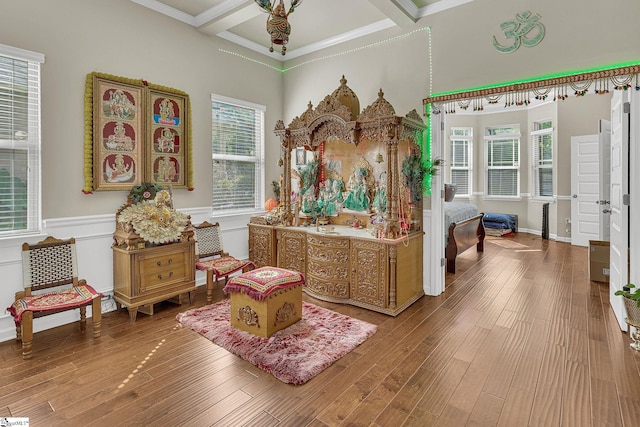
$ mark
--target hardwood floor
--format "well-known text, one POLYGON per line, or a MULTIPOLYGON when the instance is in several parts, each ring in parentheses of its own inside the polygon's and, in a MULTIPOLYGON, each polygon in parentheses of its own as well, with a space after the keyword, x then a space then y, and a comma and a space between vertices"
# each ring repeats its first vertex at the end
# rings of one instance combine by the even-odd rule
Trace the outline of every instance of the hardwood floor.
MULTIPOLYGON (((19 344, 13 341, 0 344, 0 416, 29 417, 31 425, 110 426, 122 425, 249 426, 485 426, 640 426, 640 353, 630 350, 628 336, 620 331, 608 302, 608 285, 588 281, 587 249, 523 234, 510 238, 488 238, 483 255, 471 249, 460 257, 457 275, 447 275, 447 292, 437 297, 424 297, 395 318, 358 308, 320 302, 304 296, 306 300, 379 325, 377 334, 301 387, 285 384, 175 322, 175 314, 192 307, 161 303, 152 317, 140 313, 136 322, 131 324, 126 310, 103 314, 102 337, 94 343, 89 320, 86 336, 79 333, 77 325, 68 325, 35 334, 33 360, 22 361, 19 344)), ((205 305, 205 294, 200 287, 195 306, 205 305)), ((218 288, 214 299, 224 297, 218 288)))

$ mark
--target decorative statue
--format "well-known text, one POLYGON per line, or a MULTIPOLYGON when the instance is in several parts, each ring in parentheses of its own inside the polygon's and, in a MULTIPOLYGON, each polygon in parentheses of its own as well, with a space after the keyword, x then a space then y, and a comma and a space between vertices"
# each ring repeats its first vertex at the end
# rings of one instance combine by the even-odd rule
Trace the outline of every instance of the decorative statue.
POLYGON ((314 210, 316 203, 315 191, 315 187, 316 186, 312 185, 306 189, 302 195, 302 204, 301 211, 306 214, 310 214, 314 210))
POLYGON ((354 172, 350 178, 348 183, 349 191, 344 201, 343 206, 348 209, 356 211, 368 211, 370 204, 370 200, 367 194, 367 185, 366 180, 368 173, 366 169, 362 168, 356 168, 354 172))
POLYGON ((337 216, 337 215, 341 208, 343 199, 342 195, 343 187, 342 181, 338 179, 327 179, 324 184, 318 202, 319 208, 323 211, 325 216, 337 216))
POLYGON ((316 189, 315 185, 317 181, 318 173, 318 160, 314 159, 313 161, 307 164, 297 166, 297 174, 299 175, 301 184, 300 195, 302 201, 301 212, 308 214, 314 209, 316 200, 316 189))
POLYGON ((374 208, 379 212, 382 213, 386 212, 386 194, 387 176, 387 172, 381 172, 376 193, 373 204, 374 208))

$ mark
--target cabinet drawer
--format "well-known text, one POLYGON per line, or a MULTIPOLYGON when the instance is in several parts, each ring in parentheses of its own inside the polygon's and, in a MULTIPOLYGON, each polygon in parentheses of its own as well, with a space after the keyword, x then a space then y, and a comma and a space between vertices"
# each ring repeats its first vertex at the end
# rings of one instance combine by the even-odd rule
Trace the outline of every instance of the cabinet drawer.
POLYGON ((141 277, 139 293, 141 295, 145 293, 156 291, 161 288, 173 285, 177 283, 183 282, 188 280, 184 264, 174 264, 173 266, 160 270, 152 272, 148 272, 141 274, 141 277))
POLYGON ((185 259, 185 251, 178 251, 174 252, 147 256, 140 256, 140 271, 142 275, 146 275, 173 269, 180 266, 184 267, 185 259))
POLYGON ((323 278, 314 276, 313 274, 308 274, 306 277, 306 281, 304 291, 313 296, 318 296, 328 298, 333 301, 339 302, 346 299, 349 299, 349 282, 342 282, 334 280, 327 280, 323 278))
POLYGON ((307 273, 326 280, 348 281, 350 276, 349 263, 333 263, 322 261, 318 261, 313 259, 309 259, 307 265, 307 273))

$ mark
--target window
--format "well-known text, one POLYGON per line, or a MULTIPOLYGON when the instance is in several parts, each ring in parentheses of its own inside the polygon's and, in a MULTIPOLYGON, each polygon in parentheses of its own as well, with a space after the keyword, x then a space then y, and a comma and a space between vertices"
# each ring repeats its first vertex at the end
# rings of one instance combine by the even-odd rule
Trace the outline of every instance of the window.
POLYGON ((250 211, 261 209, 264 203, 264 123, 264 113, 267 108, 263 106, 220 96, 212 95, 212 149, 213 171, 213 211, 219 213, 229 212, 250 211))
POLYGON ((463 128, 451 128, 450 141, 450 169, 451 183, 456 185, 456 196, 470 196, 472 191, 472 153, 473 129, 468 127, 463 128))
POLYGON ((509 126, 487 127, 485 135, 487 167, 486 174, 486 195, 492 197, 519 197, 519 156, 520 134, 519 126, 509 126))
POLYGON ((552 122, 550 121, 533 122, 533 130, 531 133, 531 138, 533 150, 533 175, 534 195, 537 197, 553 197, 553 131, 552 122))
POLYGON ((40 232, 40 64, 44 62, 44 55, 0 44, 0 237, 28 233, 40 232))

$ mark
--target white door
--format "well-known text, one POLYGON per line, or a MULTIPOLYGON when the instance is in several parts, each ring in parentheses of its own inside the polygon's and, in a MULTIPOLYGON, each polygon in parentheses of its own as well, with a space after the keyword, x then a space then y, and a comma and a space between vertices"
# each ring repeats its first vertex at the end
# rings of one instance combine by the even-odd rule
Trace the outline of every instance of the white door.
POLYGON ((599 136, 591 135, 575 136, 571 137, 571 190, 572 194, 571 207, 571 245, 588 246, 590 240, 599 240, 600 227, 599 222, 600 213, 599 204, 599 177, 600 173, 599 164, 599 136))
MULTIPOLYGON (((599 120, 599 138, 600 168, 599 203, 601 207, 609 208, 610 202, 610 184, 611 164, 610 160, 611 130, 611 122, 608 120, 599 120)), ((599 241, 610 241, 610 224, 609 209, 599 209, 600 214, 599 222, 600 226, 599 235, 599 241)))
POLYGON ((612 98, 611 119, 611 172, 610 205, 604 209, 610 209, 610 303, 622 330, 627 328, 624 321, 625 313, 622 298, 613 294, 628 282, 628 233, 629 225, 628 221, 629 215, 628 208, 625 204, 623 198, 628 192, 629 113, 628 91, 615 91, 612 98))

